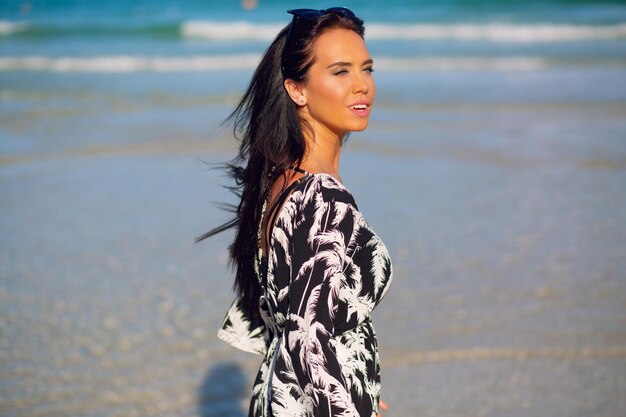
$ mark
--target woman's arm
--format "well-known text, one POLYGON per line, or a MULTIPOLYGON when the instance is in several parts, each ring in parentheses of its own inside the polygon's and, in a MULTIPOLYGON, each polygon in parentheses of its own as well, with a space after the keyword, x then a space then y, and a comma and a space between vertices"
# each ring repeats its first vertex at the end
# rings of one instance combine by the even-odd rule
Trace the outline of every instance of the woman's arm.
POLYGON ((342 372, 342 367, 330 342, 335 329, 334 316, 336 312, 340 287, 345 281, 343 270, 347 247, 355 227, 354 210, 350 204, 319 198, 306 206, 298 215, 291 244, 292 273, 289 294, 289 311, 285 326, 285 335, 289 354, 299 385, 310 398, 307 402, 313 406, 313 415, 330 417, 335 415, 358 416, 351 394, 342 372))

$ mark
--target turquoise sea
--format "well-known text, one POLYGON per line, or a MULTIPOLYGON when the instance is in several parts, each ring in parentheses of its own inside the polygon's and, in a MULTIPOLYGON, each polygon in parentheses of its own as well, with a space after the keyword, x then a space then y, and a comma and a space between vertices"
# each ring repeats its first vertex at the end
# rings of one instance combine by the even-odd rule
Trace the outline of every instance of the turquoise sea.
MULTIPOLYGON (((394 263, 394 285, 375 314, 383 372, 383 398, 391 408, 383 416, 498 416, 611 417, 626 415, 626 102, 626 2, 608 1, 390 1, 343 1, 366 21, 366 40, 374 61, 377 97, 368 131, 351 135, 342 154, 341 174, 368 220, 389 247, 394 263)), ((286 9, 301 7, 326 8, 337 3, 258 0, 255 8, 245 9, 240 1, 5 1, 0 2, 0 415, 8 417, 244 416, 259 357, 235 351, 214 336, 234 293, 227 258, 228 234, 194 246, 193 238, 228 218, 217 206, 232 199, 222 186, 227 180, 212 164, 229 159, 236 145, 227 126, 220 125, 236 103, 262 53, 279 29, 290 22, 286 9)))

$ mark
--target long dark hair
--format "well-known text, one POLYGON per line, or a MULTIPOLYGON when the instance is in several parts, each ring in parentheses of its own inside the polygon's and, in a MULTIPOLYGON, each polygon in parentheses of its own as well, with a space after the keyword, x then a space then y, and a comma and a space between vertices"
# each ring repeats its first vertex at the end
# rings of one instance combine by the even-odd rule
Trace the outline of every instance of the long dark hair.
POLYGON ((297 114, 297 106, 292 100, 284 87, 284 80, 305 81, 309 69, 313 63, 313 52, 316 39, 326 30, 340 28, 354 31, 363 37, 363 21, 355 17, 351 18, 337 13, 328 13, 308 22, 297 34, 298 39, 292 39, 294 30, 286 46, 290 25, 283 28, 264 54, 241 100, 226 121, 232 123, 235 137, 240 141, 238 155, 224 166, 236 184, 230 187, 240 199, 239 204, 231 208, 235 215, 233 219, 196 238, 197 242, 231 228, 236 227, 235 239, 229 248, 229 260, 236 273, 234 288, 242 301, 242 306, 251 318, 257 318, 261 289, 254 269, 255 255, 258 248, 257 234, 261 220, 262 208, 272 184, 290 165, 299 166, 305 151, 303 128, 309 128, 297 114))

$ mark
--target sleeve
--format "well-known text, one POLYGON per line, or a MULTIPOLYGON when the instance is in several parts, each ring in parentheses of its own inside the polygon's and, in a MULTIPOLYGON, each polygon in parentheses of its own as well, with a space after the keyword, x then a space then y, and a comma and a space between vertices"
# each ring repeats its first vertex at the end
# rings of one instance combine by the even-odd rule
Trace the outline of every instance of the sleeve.
POLYGON ((342 366, 330 341, 335 329, 334 318, 338 305, 338 295, 341 285, 346 284, 343 268, 348 246, 355 226, 353 207, 345 202, 329 201, 331 202, 315 201, 297 219, 292 242, 292 267, 289 302, 289 312, 285 325, 285 335, 288 351, 299 384, 308 398, 304 401, 313 407, 312 416, 358 416, 348 385, 342 373, 342 366))
POLYGON ((247 352, 259 354, 265 354, 267 347, 267 331, 262 319, 253 320, 246 315, 241 305, 241 300, 237 297, 229 309, 217 334, 218 338, 228 343, 234 347, 247 352))

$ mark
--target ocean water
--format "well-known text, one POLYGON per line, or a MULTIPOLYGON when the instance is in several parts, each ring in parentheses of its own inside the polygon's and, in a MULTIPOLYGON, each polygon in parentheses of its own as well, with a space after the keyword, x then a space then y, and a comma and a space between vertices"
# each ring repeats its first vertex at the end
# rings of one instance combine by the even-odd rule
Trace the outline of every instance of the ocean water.
MULTIPOLYGON (((244 11, 237 2, 198 1, 194 2, 66 2, 62 1, 36 2, 5 1, 0 8, 0 33, 2 37, 0 71, 18 71, 110 73, 121 72, 223 71, 253 68, 260 54, 279 29, 290 22, 286 9, 296 6, 289 2, 261 1, 256 9, 244 11)), ((367 39, 373 54, 380 62, 381 69, 392 71, 423 69, 487 69, 491 68, 536 69, 554 66, 623 66, 626 31, 626 7, 621 3, 565 2, 443 1, 391 1, 382 6, 381 2, 347 2, 367 23, 367 39)), ((331 3, 317 2, 310 6, 325 7, 331 3)))
MULTIPOLYGON (((61 150, 67 145, 105 146, 129 139, 124 129, 141 119, 122 110, 146 106, 174 115, 173 108, 187 107, 189 111, 175 117, 175 124, 198 125, 194 132, 209 132, 231 108, 267 45, 280 28, 289 23, 289 2, 261 1, 254 10, 244 10, 238 1, 140 2, 4 1, 0 6, 0 89, 4 136, 0 149, 5 157, 24 151, 61 150), (37 123, 25 123, 34 111, 38 117, 52 117, 59 134, 51 135, 37 123), (91 133, 94 121, 82 115, 107 114, 106 128, 91 133), (58 113, 69 120, 59 127, 58 113)), ((367 44, 375 61, 379 86, 377 108, 392 108, 396 103, 483 102, 623 101, 625 89, 623 73, 626 66, 626 6, 622 3, 575 2, 437 1, 396 1, 388 2, 344 2, 365 19, 367 44), (509 79, 520 77, 531 83, 525 86, 509 79)), ((131 141, 154 140, 155 134, 145 122, 131 141)), ((332 3, 315 1, 307 7, 329 7, 332 3)))
MULTIPOLYGON (((342 176, 369 222, 387 243, 394 261, 395 284, 375 314, 383 371, 383 397, 391 406, 385 416, 626 416, 626 120, 626 4, 622 2, 573 1, 343 1, 366 21, 366 41, 374 60, 377 96, 369 130, 351 135, 342 156, 342 176)), ((236 103, 269 40, 290 20, 285 10, 296 7, 326 8, 336 3, 259 0, 255 9, 245 10, 239 1, 4 1, 0 3, 0 416, 243 416, 260 357, 237 352, 217 339, 215 333, 232 298, 232 273, 226 264, 229 233, 195 246, 192 239, 228 217, 215 204, 232 199, 221 186, 226 178, 210 164, 231 158, 236 144, 223 120, 236 103)))

